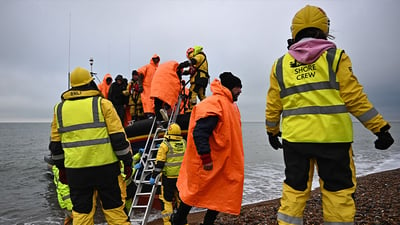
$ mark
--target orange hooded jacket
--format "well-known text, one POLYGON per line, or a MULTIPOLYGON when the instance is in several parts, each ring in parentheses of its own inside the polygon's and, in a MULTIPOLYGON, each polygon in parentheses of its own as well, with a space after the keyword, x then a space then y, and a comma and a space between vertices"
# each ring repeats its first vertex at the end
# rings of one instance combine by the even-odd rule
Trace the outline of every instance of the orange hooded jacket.
POLYGON ((167 61, 167 62, 160 64, 157 69, 154 75, 151 86, 151 98, 158 98, 173 108, 177 102, 181 87, 180 80, 176 72, 179 63, 175 61, 167 61))
POLYGON ((177 183, 179 194, 183 202, 189 205, 204 208, 210 209, 230 214, 239 215, 241 207, 244 181, 244 157, 240 113, 238 107, 233 101, 232 95, 229 89, 223 86, 217 78, 211 84, 211 90, 213 94, 202 101, 193 108, 191 115, 188 132, 187 147, 181 167, 177 183), (208 116, 217 116, 219 120, 209 139, 213 169, 209 171, 204 170, 202 163, 193 139, 193 131, 197 121, 208 116))
POLYGON ((139 75, 143 75, 143 79, 142 83, 143 87, 143 92, 141 93, 141 97, 144 113, 154 113, 154 101, 150 98, 151 90, 151 85, 154 74, 157 69, 159 63, 155 64, 152 59, 155 58, 159 58, 158 54, 154 54, 150 60, 150 63, 144 66, 143 66, 137 70, 139 74, 139 75))
POLYGON ((104 97, 104 98, 108 99, 108 94, 110 87, 112 83, 112 77, 108 72, 103 78, 102 82, 99 85, 98 83, 98 88, 104 97), (108 85, 107 86, 106 80, 107 78, 111 78, 111 83, 108 85))

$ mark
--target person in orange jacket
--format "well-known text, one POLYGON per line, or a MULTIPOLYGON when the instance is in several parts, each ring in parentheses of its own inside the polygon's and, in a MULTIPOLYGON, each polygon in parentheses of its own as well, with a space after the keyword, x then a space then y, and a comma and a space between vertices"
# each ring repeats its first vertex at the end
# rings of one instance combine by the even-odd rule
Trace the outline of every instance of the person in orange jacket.
POLYGON ((104 98, 108 99, 108 96, 109 90, 113 80, 111 74, 107 73, 103 78, 102 82, 99 85, 98 83, 98 88, 102 94, 104 98))
POLYGON ((154 102, 150 97, 151 89, 151 85, 154 74, 157 69, 158 65, 160 61, 160 57, 156 54, 155 53, 151 59, 149 64, 143 66, 137 70, 139 74, 140 82, 142 83, 143 89, 143 93, 142 91, 141 96, 143 107, 144 113, 146 117, 151 118, 154 114, 154 102))
POLYGON ((151 86, 151 92, 150 96, 154 101, 156 117, 157 121, 168 121, 167 109, 174 107, 178 100, 178 98, 181 88, 181 84, 179 72, 177 72, 177 68, 179 64, 177 61, 167 61, 167 62, 160 64, 157 70, 154 75, 151 86))
POLYGON ((171 216, 172 225, 181 225, 185 224, 188 213, 193 206, 208 209, 203 220, 203 225, 213 225, 216 218, 219 212, 230 213, 228 214, 239 215, 241 207, 243 190, 244 176, 244 156, 241 123, 240 112, 236 103, 242 88, 241 80, 229 72, 224 72, 219 76, 221 80, 215 79, 211 84, 212 95, 206 98, 194 107, 191 113, 187 141, 187 147, 181 167, 177 183, 180 198, 182 201, 176 213, 171 216))

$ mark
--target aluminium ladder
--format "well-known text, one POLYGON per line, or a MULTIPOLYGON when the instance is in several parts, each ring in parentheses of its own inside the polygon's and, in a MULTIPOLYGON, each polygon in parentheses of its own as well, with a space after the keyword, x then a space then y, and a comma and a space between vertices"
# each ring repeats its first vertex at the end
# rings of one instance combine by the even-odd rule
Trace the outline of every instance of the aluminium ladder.
MULTIPOLYGON (((159 146, 164 139, 164 135, 168 128, 158 127, 157 126, 156 121, 156 117, 154 117, 153 121, 143 153, 139 162, 140 163, 140 167, 133 176, 133 180, 137 186, 135 194, 133 198, 131 207, 129 213, 130 222, 134 224, 146 225, 152 207, 153 201, 156 195, 159 183, 160 175, 156 177, 154 186, 150 184, 150 179, 155 166, 156 159, 157 153, 159 146), (140 199, 144 199, 144 203, 139 201, 140 199), (149 148, 148 145, 150 142, 150 138, 152 140, 149 148)), ((178 102, 173 109, 172 114, 168 122, 168 127, 170 124, 175 122, 180 110, 180 105, 182 101, 182 97, 179 95, 178 102)))

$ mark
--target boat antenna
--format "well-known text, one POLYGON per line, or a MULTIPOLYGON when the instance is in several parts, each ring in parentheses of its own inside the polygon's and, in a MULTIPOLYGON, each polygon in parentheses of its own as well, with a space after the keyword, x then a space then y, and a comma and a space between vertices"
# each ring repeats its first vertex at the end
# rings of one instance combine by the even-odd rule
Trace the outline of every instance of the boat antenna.
POLYGON ((90 72, 90 73, 93 78, 94 75, 95 79, 96 77, 98 81, 101 82, 99 78, 97 77, 97 73, 95 72, 93 72, 93 65, 94 61, 93 57, 90 57, 89 61, 90 65, 90 69, 91 67, 90 72))
POLYGON ((70 89, 70 63, 71 47, 71 11, 69 14, 69 36, 68 51, 68 80, 67 78, 68 82, 68 89, 70 89))

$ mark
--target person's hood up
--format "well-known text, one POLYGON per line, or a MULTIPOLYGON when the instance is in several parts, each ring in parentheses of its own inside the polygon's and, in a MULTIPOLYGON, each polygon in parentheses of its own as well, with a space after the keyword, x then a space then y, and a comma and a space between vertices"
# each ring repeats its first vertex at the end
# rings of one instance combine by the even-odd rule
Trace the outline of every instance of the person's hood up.
POLYGON ((111 78, 112 81, 112 77, 111 74, 108 73, 104 75, 106 76, 103 77, 102 83, 103 83, 107 84, 106 83, 107 78, 111 78))
POLYGON ((217 95, 221 95, 226 96, 232 103, 233 101, 233 97, 231 91, 226 87, 221 84, 220 80, 219 80, 216 78, 211 82, 210 87, 210 88, 213 94, 217 95))
POLYGON ((150 60, 150 64, 154 64, 154 65, 158 66, 158 65, 160 61, 156 64, 153 62, 153 58, 159 58, 160 60, 160 56, 156 54, 154 54, 150 60))
POLYGON ((331 48, 336 48, 336 46, 333 42, 326 40, 322 39, 308 38, 304 38, 290 47, 288 52, 292 56, 298 61, 305 64, 309 64, 314 62, 327 50, 331 48))

